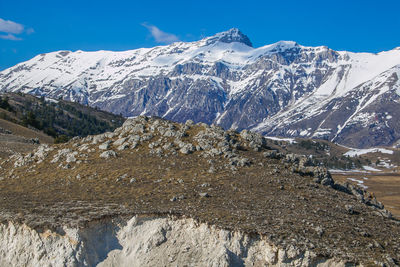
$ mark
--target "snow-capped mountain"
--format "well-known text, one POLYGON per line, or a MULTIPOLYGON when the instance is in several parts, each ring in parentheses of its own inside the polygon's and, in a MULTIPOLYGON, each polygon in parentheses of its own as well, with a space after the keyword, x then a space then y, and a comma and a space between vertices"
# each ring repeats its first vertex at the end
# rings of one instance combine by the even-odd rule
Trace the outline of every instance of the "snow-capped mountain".
POLYGON ((19 91, 76 101, 127 116, 154 115, 181 122, 188 119, 221 125, 225 128, 251 129, 270 135, 323 138, 354 147, 364 147, 380 145, 393 145, 400 137, 400 124, 396 121, 400 114, 400 48, 375 54, 334 51, 324 46, 316 47, 306 47, 291 41, 283 41, 253 49, 250 39, 236 28, 195 42, 177 42, 170 45, 119 52, 104 51, 90 52, 78 51, 74 52, 62 51, 38 55, 32 59, 0 72, 0 91, 19 91))

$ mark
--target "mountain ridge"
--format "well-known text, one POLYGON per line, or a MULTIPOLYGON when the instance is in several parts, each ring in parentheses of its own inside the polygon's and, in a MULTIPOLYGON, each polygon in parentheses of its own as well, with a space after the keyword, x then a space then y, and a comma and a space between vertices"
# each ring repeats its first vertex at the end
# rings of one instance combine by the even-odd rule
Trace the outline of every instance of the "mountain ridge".
POLYGON ((253 49, 250 39, 236 28, 195 42, 177 42, 169 45, 118 52, 105 51, 89 52, 78 51, 74 52, 62 51, 39 55, 29 61, 19 64, 0 73, 0 87, 2 91, 19 91, 76 101, 126 116, 153 115, 180 122, 190 119, 195 121, 221 125, 224 129, 254 129, 266 135, 277 135, 289 137, 311 137, 337 141, 344 145, 355 147, 386 146, 394 145, 400 139, 400 126, 389 117, 396 117, 400 98, 399 74, 394 67, 400 64, 400 51, 396 49, 375 54, 335 51, 325 46, 311 47, 303 46, 291 41, 283 41, 253 49), (372 130, 367 134, 373 137, 364 139, 356 135, 357 129, 368 126, 372 130), (351 101, 355 94, 359 100, 374 99, 369 102, 351 101), (349 112, 332 112, 332 108, 349 110, 349 112), (373 80, 377 82, 382 79, 383 86, 375 86, 373 80), (384 111, 384 105, 391 106, 390 110, 384 111))

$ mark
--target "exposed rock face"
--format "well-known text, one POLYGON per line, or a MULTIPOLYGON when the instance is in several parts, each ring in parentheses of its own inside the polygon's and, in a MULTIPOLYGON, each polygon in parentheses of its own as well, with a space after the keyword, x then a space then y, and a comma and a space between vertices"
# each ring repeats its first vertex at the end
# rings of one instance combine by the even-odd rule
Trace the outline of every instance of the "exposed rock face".
POLYGON ((201 223, 197 223, 191 219, 182 219, 147 217, 134 217, 128 220, 118 219, 93 222, 84 228, 71 228, 65 227, 59 232, 46 231, 40 233, 24 225, 14 223, 0 224, 0 266, 97 266, 101 267, 112 266, 183 266, 187 264, 194 266, 331 266, 346 266, 341 260, 317 257, 315 253, 307 251, 302 251, 292 246, 287 249, 280 249, 258 237, 252 237, 242 233, 223 230, 201 223))
POLYGON ((316 94, 313 96, 284 113, 275 115, 271 118, 266 119, 263 123, 254 128, 270 135, 277 135, 302 137, 313 137, 328 140, 353 147, 368 147, 376 145, 393 145, 399 138, 400 129, 394 119, 400 115, 399 107, 400 99, 400 66, 398 65, 359 85, 352 90, 341 92, 340 96, 325 98, 316 94))
POLYGON ((236 28, 196 42, 188 43, 179 42, 166 46, 121 52, 101 51, 97 52, 63 51, 39 55, 31 60, 0 72, 0 89, 7 91, 19 91, 76 101, 127 116, 150 115, 181 122, 191 119, 196 122, 221 125, 225 129, 250 129, 269 135, 320 138, 335 141, 352 147, 363 147, 394 144, 400 137, 400 127, 398 122, 400 97, 399 77, 400 50, 396 49, 376 54, 343 52, 334 51, 326 47, 305 47, 291 41, 284 41, 254 49, 248 37, 236 28))
POLYGON ((245 35, 238 29, 237 28, 233 28, 228 31, 217 34, 213 37, 207 38, 207 45, 209 45, 219 41, 220 42, 228 43, 237 42, 242 43, 252 48, 252 44, 249 38, 245 35))

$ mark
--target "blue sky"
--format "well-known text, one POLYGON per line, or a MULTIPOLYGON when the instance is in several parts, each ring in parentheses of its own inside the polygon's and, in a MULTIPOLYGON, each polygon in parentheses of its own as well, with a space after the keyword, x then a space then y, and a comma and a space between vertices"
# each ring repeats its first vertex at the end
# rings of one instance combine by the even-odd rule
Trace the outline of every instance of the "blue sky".
POLYGON ((364 1, 355 0, 319 1, 277 1, 233 1, 204 0, 200 1, 124 1, 116 0, 112 1, 40 0, 34 1, 0 0, 0 70, 4 69, 31 58, 37 54, 60 50, 83 50, 87 51, 100 50, 125 50, 158 45, 178 40, 191 41, 236 27, 249 37, 255 47, 261 46, 281 40, 294 40, 301 44, 310 46, 325 45, 336 50, 346 50, 358 52, 378 52, 400 46, 400 21, 399 17, 400 1, 396 0, 364 1))

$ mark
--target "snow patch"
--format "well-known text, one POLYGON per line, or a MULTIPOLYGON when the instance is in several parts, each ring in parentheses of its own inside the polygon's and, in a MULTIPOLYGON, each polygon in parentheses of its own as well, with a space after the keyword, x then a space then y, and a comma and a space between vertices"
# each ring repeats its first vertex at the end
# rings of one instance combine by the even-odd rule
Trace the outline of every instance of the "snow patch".
POLYGON ((59 101, 51 98, 45 97, 45 101, 47 102, 54 103, 59 103, 59 101))
POLYGON ((309 134, 309 132, 306 128, 304 131, 303 129, 300 133, 301 136, 308 136, 309 134))
POLYGON ((363 169, 369 171, 371 171, 380 172, 381 170, 368 166, 363 166, 363 169))
POLYGON ((276 141, 282 141, 290 143, 290 144, 297 143, 294 138, 285 138, 275 137, 265 136, 265 138, 276 141))
POLYGON ((330 135, 332 131, 333 130, 329 128, 323 129, 325 128, 319 128, 321 129, 317 129, 312 136, 313 137, 320 137, 330 135))
POLYGON ((366 189, 369 187, 365 185, 364 186, 364 181, 354 178, 349 178, 351 177, 347 178, 349 180, 357 183, 358 186, 364 189, 366 189))
POLYGON ((353 169, 348 170, 336 169, 329 169, 329 172, 334 173, 367 173, 363 170, 353 169))
POLYGON ((376 153, 393 154, 393 150, 386 149, 382 148, 371 148, 367 149, 353 149, 345 153, 344 152, 344 156, 348 156, 353 157, 358 156, 369 153, 376 153))

